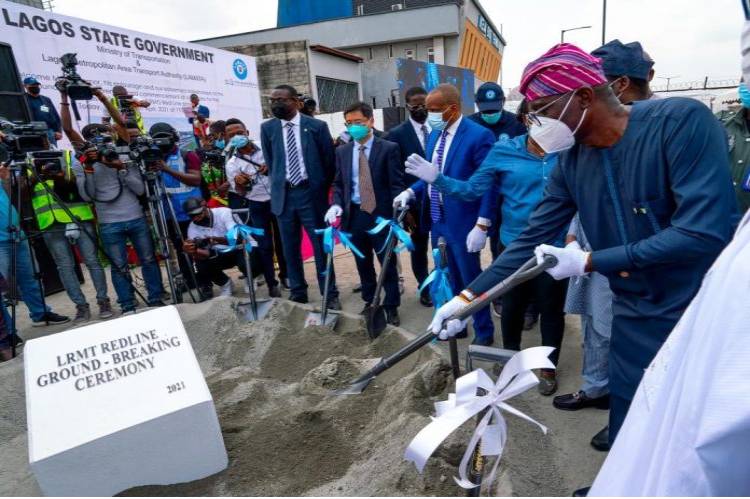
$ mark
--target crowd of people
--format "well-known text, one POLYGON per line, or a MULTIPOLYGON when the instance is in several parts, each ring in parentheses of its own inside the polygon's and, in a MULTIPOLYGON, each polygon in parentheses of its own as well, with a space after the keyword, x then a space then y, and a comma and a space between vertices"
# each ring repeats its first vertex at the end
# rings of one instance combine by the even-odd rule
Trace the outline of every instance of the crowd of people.
MULTIPOLYGON (((255 285, 240 253, 228 247, 227 232, 240 222, 263 230, 253 255, 271 297, 280 297, 283 288, 292 302, 309 302, 301 252, 303 229, 312 244, 319 290, 323 294, 327 259, 317 230, 332 225, 348 233, 364 258, 355 258, 365 315, 373 303, 376 285, 375 256, 382 261, 385 233, 371 233, 378 217, 390 220, 398 210, 407 210, 404 225, 412 238, 411 268, 419 285, 427 280, 429 247, 446 240, 448 268, 455 299, 435 304, 427 286, 418 297, 422 306, 437 308, 431 328, 442 337, 468 337, 468 321, 448 320, 456 311, 511 274, 531 257, 556 256, 557 266, 510 291, 490 308, 500 320, 502 347, 519 351, 523 331, 531 329, 538 316, 541 344, 556 348, 549 358, 558 364, 567 313, 580 315, 584 355, 581 388, 552 399, 560 410, 610 409, 610 422, 590 442, 598 449, 607 450, 617 434, 643 373, 698 289, 706 271, 730 239, 739 217, 750 206, 749 89, 740 84, 741 111, 716 117, 698 100, 657 97, 650 88, 655 63, 639 43, 614 40, 589 53, 571 44, 559 44, 526 66, 520 88, 524 98, 516 113, 506 110, 504 90, 495 83, 484 83, 475 94, 477 113, 464 117, 458 89, 445 83, 429 91, 415 86, 405 92, 406 121, 384 133, 376 129, 371 105, 356 101, 343 112, 347 130, 334 139, 326 123, 314 117, 316 102, 281 84, 270 93, 271 118, 263 123, 256 138, 237 117, 210 121, 210 111, 194 93, 187 113, 198 149, 181 150, 179 133, 168 123, 156 123, 148 131, 162 153, 159 159, 140 164, 121 152, 146 132, 138 109, 150 105, 116 86, 110 99, 98 88, 94 93, 112 119, 74 130, 65 89, 60 87, 60 114, 34 78, 23 80, 34 119, 48 124, 47 146, 52 150, 64 132, 76 150, 64 153, 64 168, 28 174, 28 188, 39 232, 49 248, 68 296, 76 305, 75 324, 91 319, 91 311, 75 273, 74 245, 92 277, 100 319, 113 316, 102 259, 105 255, 122 314, 135 313, 137 303, 129 262, 128 241, 137 255, 147 293, 143 306, 163 306, 166 293, 159 264, 160 242, 152 237, 153 212, 144 208, 143 198, 155 177, 163 187, 167 228, 182 276, 189 276, 181 284, 208 300, 217 286, 221 295, 232 295, 233 283, 223 270, 237 266, 247 287, 255 285), (494 263, 483 271, 479 255, 489 240, 494 263), (103 154, 101 144, 112 144, 113 154, 103 154)), ((16 278, 34 325, 59 324, 71 320, 44 308, 27 241, 18 246, 16 278)), ((398 325, 402 289, 395 259, 384 269, 384 306, 389 324, 398 325)), ((473 344, 488 346, 496 343, 491 310, 486 308, 473 314, 473 344)), ((8 279, 10 231, 0 231, 0 273, 8 279)), ((549 396, 558 390, 555 370, 542 370, 539 392, 549 396)), ((334 271, 330 270, 327 303, 332 310, 341 309, 334 271)), ((0 220, 17 220, 4 189, 0 193, 0 220)), ((8 359, 7 316, 5 312, 0 355, 8 359)), ((6 187, 10 171, 0 168, 6 187)))

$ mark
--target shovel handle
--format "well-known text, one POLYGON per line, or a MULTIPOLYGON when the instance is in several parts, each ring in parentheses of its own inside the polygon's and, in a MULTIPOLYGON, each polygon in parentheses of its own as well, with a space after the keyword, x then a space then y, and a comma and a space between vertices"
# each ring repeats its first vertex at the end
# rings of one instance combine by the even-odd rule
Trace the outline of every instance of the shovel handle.
POLYGON ((534 278, 541 274, 546 270, 555 266, 558 262, 557 258, 551 255, 545 255, 543 263, 537 264, 536 257, 533 257, 526 262, 515 272, 505 279, 482 294, 453 315, 449 320, 454 319, 462 320, 466 319, 489 304, 490 302, 503 295, 518 285, 534 278))

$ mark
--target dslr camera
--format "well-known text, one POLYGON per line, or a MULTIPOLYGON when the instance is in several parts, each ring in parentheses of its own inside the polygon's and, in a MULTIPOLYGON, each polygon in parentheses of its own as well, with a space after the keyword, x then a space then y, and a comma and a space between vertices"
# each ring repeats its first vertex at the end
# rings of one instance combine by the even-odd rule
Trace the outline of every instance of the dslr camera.
POLYGON ((60 59, 62 66, 62 76, 57 79, 55 85, 58 90, 66 92, 71 100, 91 100, 93 97, 93 90, 90 84, 84 81, 78 73, 76 69, 78 64, 76 53, 65 53, 60 59))
POLYGON ((42 122, 32 122, 27 124, 23 124, 6 121, 0 118, 0 129, 4 135, 2 142, 0 142, 0 163, 17 162, 24 162, 28 154, 39 151, 45 151, 48 147, 47 125, 42 122))

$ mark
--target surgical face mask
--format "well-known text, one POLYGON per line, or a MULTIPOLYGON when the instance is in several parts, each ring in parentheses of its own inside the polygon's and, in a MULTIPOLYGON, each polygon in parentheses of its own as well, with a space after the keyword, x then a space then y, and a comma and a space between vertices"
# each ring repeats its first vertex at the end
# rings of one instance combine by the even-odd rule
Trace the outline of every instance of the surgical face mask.
POLYGON ((244 135, 235 135, 230 141, 230 146, 236 149, 240 149, 246 146, 249 142, 249 138, 244 135))
POLYGON ((28 87, 28 92, 32 95, 39 95, 41 90, 39 86, 30 86, 32 87, 28 87))
POLYGON ((484 122, 490 125, 494 125, 498 123, 501 118, 502 114, 502 110, 494 113, 481 113, 481 116, 484 122))
POLYGON ((744 82, 739 84, 738 91, 739 98, 744 108, 750 108, 750 91, 744 82))
POLYGON ((271 106, 271 112, 273 116, 279 119, 286 120, 291 119, 294 115, 293 110, 290 110, 289 106, 284 102, 274 102, 271 106))
POLYGON ((409 110, 411 118, 418 123, 423 124, 426 120, 428 116, 428 112, 426 108, 422 106, 412 109, 410 108, 409 110))
POLYGON ((225 145, 225 140, 223 139, 219 139, 214 141, 214 146, 219 149, 224 149, 225 145))
POLYGON ((367 137, 370 133, 370 129, 367 125, 357 124, 347 125, 347 130, 351 136, 355 141, 359 141, 367 137))
MULTIPOLYGON (((624 102, 622 102, 621 98, 627 88, 627 85, 622 91, 616 94, 616 98, 623 104, 628 104, 624 102)), ((614 86, 620 79, 618 78, 609 84, 608 86, 614 90, 614 86)))
POLYGON ((444 112, 428 112, 427 122, 433 130, 441 131, 445 129, 447 125, 447 121, 443 119, 444 112))
POLYGON ((558 119, 555 119, 542 116, 535 116, 539 123, 532 123, 529 129, 529 134, 536 144, 540 147, 548 154, 559 152, 569 149, 575 145, 575 134, 581 126, 586 115, 587 109, 584 110, 575 130, 571 130, 561 119, 566 112, 576 93, 572 93, 558 119))

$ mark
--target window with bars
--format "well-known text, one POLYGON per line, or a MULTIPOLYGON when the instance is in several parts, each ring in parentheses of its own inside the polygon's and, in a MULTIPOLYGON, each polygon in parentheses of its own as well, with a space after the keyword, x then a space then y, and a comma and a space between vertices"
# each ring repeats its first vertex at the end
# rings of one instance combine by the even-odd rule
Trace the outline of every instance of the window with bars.
POLYGON ((358 100, 358 83, 346 81, 316 76, 319 113, 329 113, 342 111, 358 100))

